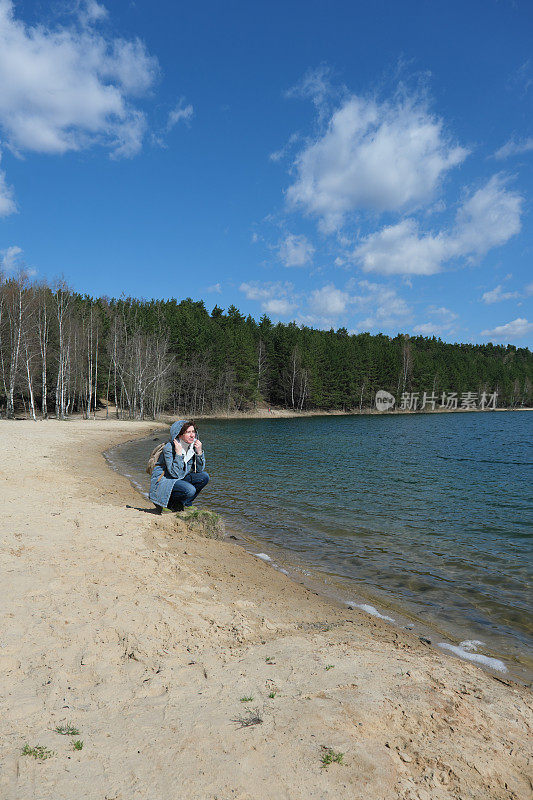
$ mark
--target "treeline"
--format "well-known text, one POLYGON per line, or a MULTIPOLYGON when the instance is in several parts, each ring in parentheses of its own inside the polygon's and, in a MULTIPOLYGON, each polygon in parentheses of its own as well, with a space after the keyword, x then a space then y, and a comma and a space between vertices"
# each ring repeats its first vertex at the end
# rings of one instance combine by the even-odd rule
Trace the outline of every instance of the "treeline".
POLYGON ((262 403, 294 409, 364 409, 373 405, 376 391, 383 388, 399 398, 402 392, 425 391, 440 396, 442 392, 498 393, 498 406, 516 407, 533 405, 533 358, 529 349, 510 346, 447 344, 436 338, 361 334, 349 335, 346 329, 323 331, 291 324, 273 324, 265 314, 258 323, 232 305, 225 312, 217 306, 209 314, 202 301, 116 299, 83 297, 62 284, 31 283, 25 275, 13 277, 0 277, 0 413, 12 418, 20 410, 36 416, 65 418, 76 411, 90 417, 102 405, 121 418, 155 417, 162 412, 191 416, 208 412, 251 409, 262 403))

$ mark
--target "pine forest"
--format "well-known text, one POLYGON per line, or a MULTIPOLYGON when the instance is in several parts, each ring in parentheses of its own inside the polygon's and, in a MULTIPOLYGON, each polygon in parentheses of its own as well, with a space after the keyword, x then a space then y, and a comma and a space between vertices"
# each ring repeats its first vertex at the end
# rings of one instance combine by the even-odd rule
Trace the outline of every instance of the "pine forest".
POLYGON ((386 390, 399 399, 407 393, 441 398, 443 393, 497 394, 497 407, 519 408, 533 405, 533 359, 530 350, 509 345, 446 343, 434 337, 361 333, 351 334, 344 328, 326 331, 293 324, 273 323, 265 314, 259 321, 243 316, 233 304, 226 311, 215 305, 210 314, 202 301, 92 298, 75 293, 60 281, 52 286, 32 282, 24 274, 0 279, 0 414, 9 418, 23 412, 35 418, 53 416, 63 419, 76 412, 88 417, 101 407, 121 418, 154 418, 161 413, 189 416, 220 412, 247 411, 264 405, 299 410, 324 410, 363 411, 373 407, 377 390, 386 390))

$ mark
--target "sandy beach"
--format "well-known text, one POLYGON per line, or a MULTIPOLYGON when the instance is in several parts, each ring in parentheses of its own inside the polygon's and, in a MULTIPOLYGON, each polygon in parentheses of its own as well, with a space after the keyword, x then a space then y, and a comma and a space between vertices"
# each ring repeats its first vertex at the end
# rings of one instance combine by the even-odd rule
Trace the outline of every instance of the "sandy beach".
POLYGON ((0 800, 270 800, 309 800, 367 798, 374 800, 517 800, 531 797, 531 690, 433 649, 413 635, 356 610, 340 608, 288 579, 230 540, 216 541, 186 529, 170 513, 159 517, 125 479, 109 469, 101 452, 112 444, 146 434, 155 424, 96 420, 62 422, 0 421, 2 447, 0 542, 1 599, 0 664, 0 800), (21 754, 25 746, 46 748, 43 759, 21 754), (55 728, 70 725, 80 732, 72 736, 58 734, 55 728))

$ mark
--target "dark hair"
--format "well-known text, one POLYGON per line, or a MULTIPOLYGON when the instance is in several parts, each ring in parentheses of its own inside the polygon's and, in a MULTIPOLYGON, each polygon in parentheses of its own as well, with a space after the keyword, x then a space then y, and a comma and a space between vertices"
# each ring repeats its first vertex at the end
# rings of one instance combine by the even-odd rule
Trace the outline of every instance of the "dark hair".
POLYGON ((192 421, 185 422, 183 426, 181 428, 178 434, 178 438, 184 434, 187 430, 189 427, 193 426, 195 430, 196 435, 197 433, 197 428, 195 422, 191 420, 192 421))

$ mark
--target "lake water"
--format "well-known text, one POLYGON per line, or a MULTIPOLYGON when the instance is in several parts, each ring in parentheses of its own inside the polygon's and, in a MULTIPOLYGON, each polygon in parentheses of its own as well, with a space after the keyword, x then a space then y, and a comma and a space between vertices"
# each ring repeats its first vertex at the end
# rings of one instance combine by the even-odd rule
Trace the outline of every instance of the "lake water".
MULTIPOLYGON (((204 420, 198 423, 212 480, 199 500, 224 515, 228 527, 246 538, 249 549, 271 559, 274 564, 344 602, 351 602, 413 627, 419 634, 430 630, 433 643, 463 643, 460 654, 468 658, 490 657, 504 662, 491 664, 527 682, 532 677, 531 554, 533 463, 531 448, 533 417, 528 411, 460 414, 364 415, 248 420, 204 420)), ((152 437, 112 449, 109 454, 114 466, 146 492, 149 478, 143 471, 154 442, 152 437)))

